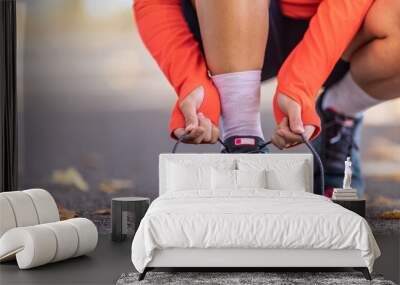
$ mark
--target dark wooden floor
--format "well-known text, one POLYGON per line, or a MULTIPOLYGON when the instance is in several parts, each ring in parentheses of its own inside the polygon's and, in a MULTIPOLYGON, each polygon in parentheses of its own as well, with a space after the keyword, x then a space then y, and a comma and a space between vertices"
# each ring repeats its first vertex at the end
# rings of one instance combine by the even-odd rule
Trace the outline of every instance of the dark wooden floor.
MULTIPOLYGON (((122 273, 131 272, 135 271, 131 261, 130 255, 131 239, 120 243, 111 242, 109 235, 100 235, 98 245, 95 251, 88 255, 28 270, 19 270, 15 262, 0 264, 0 285, 13 285, 30 284, 34 285, 51 284, 115 284, 122 273)), ((374 268, 374 273, 383 274, 385 279, 394 281, 396 284, 400 284, 400 235, 375 235, 377 241, 382 252, 382 256, 376 260, 374 268)), ((313 271, 311 268, 304 271, 313 271)))

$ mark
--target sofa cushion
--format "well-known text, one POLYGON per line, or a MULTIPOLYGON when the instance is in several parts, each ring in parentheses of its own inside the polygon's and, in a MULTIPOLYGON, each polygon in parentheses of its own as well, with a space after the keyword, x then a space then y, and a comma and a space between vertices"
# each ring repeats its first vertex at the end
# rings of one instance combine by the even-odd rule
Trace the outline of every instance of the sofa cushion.
POLYGON ((12 191, 10 192, 6 192, 0 193, 1 196, 7 199, 12 208, 16 223, 16 226, 19 227, 36 225, 40 222, 36 211, 35 206, 30 196, 22 191, 12 191))
POLYGON ((29 189, 21 192, 29 195, 32 200, 35 207, 36 212, 38 216, 38 220, 39 224, 49 223, 59 221, 59 214, 58 209, 56 203, 54 199, 48 191, 41 189, 29 189))
POLYGON ((16 222, 12 207, 9 201, 4 196, 0 195, 0 237, 6 232, 11 229, 17 227, 16 222))

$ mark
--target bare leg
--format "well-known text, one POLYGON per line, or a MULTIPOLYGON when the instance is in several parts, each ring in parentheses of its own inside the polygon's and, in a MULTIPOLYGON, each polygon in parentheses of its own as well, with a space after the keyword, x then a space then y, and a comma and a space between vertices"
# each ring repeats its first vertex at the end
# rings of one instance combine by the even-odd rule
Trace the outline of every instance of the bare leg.
POLYGON ((254 0, 250 1, 246 0, 194 0, 195 5, 200 25, 201 34, 208 66, 213 75, 234 72, 250 70, 259 70, 263 67, 264 57, 268 35, 268 14, 269 0, 254 0))
POLYGON ((344 54, 343 58, 350 62, 350 73, 325 92, 322 103, 323 114, 330 114, 326 116, 321 116, 323 120, 323 125, 332 127, 323 129, 320 138, 315 143, 324 157, 326 168, 325 177, 328 185, 338 187, 341 183, 341 177, 336 173, 344 173, 340 166, 348 155, 352 156, 353 166, 353 187, 358 188, 359 194, 364 193, 361 171, 360 152, 353 147, 354 143, 360 146, 361 122, 358 118, 365 110, 386 100, 393 99, 400 96, 400 0, 375 0, 370 9, 359 32, 344 54), (347 130, 340 135, 340 140, 336 141, 338 132, 334 129, 347 130), (342 115, 346 116, 345 120, 342 115))
POLYGON ((396 0, 376 0, 370 10, 359 33, 344 55, 344 58, 349 59, 351 64, 351 73, 354 79, 363 90, 372 97, 381 100, 388 100, 400 97, 400 1, 396 0))
POLYGON ((226 146, 234 142, 237 137, 250 137, 254 147, 262 144, 255 141, 263 139, 260 114, 260 93, 261 71, 263 64, 268 35, 269 14, 269 0, 194 0, 194 5, 198 16, 203 46, 208 67, 212 75, 212 79, 219 92, 222 112, 221 129, 223 138, 226 146))

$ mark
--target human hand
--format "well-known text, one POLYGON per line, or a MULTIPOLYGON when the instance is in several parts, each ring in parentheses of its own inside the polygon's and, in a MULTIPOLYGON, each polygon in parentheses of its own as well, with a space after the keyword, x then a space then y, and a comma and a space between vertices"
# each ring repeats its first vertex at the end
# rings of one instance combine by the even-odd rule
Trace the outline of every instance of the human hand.
POLYGON ((305 138, 308 139, 312 136, 316 128, 312 125, 308 125, 304 126, 302 121, 301 112, 301 106, 296 101, 285 95, 280 92, 277 96, 277 100, 278 106, 283 113, 287 115, 280 123, 276 128, 272 137, 272 143, 280 149, 288 148, 289 147, 304 142, 300 134, 304 134, 305 138))
POLYGON ((191 143, 196 144, 205 143, 209 143, 213 144, 217 142, 219 137, 219 129, 204 114, 197 111, 202 103, 204 98, 204 87, 199 87, 194 90, 188 95, 180 102, 179 107, 185 119, 186 127, 174 130, 174 135, 178 138, 187 133, 187 137, 182 141, 185 143, 191 143))

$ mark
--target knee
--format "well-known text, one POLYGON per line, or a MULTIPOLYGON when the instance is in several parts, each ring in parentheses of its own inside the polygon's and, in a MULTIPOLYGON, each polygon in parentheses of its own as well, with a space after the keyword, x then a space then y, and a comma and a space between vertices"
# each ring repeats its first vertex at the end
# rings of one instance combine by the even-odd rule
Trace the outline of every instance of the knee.
POLYGON ((365 19, 359 35, 364 43, 353 52, 350 59, 351 65, 350 71, 355 81, 361 86, 367 86, 377 82, 398 80, 400 72, 400 0, 376 0, 370 9, 365 19))
POLYGON ((359 60, 374 63, 376 72, 379 72, 381 77, 387 79, 397 76, 400 72, 400 0, 376 0, 370 10, 365 19, 363 27, 363 33, 373 40, 370 41, 366 44, 365 49, 361 48, 360 51, 359 60))
POLYGON ((390 37, 396 37, 400 43, 400 1, 396 0, 376 0, 370 9, 365 19, 364 23, 363 28, 366 34, 370 35, 379 39, 390 37))

